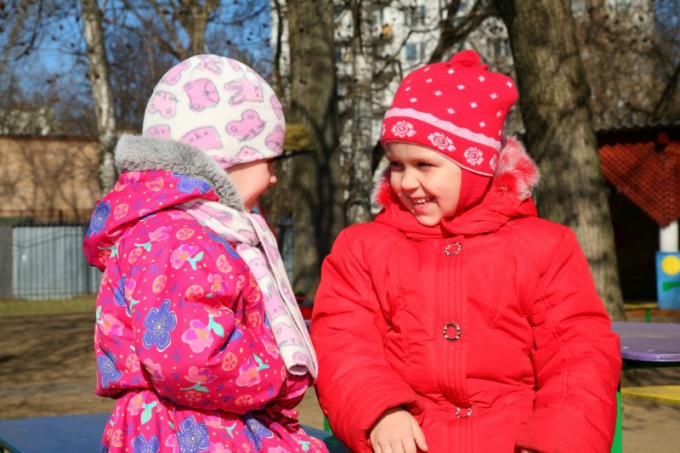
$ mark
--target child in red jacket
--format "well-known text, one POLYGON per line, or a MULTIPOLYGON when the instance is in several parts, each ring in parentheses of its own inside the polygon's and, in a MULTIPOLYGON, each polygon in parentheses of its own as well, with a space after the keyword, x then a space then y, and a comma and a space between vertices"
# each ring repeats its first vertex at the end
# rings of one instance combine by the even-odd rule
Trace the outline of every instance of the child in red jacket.
POLYGON ((538 181, 537 168, 518 141, 502 134, 505 117, 518 96, 512 79, 489 71, 473 51, 463 51, 447 62, 427 65, 406 76, 383 122, 382 141, 390 166, 376 192, 376 201, 384 207, 373 222, 351 226, 341 233, 324 265, 311 325, 320 368, 317 387, 320 403, 336 436, 356 452, 608 452, 611 446, 616 418, 616 390, 621 366, 618 337, 611 332, 610 320, 598 296, 586 260, 571 229, 539 218, 530 193, 538 181))

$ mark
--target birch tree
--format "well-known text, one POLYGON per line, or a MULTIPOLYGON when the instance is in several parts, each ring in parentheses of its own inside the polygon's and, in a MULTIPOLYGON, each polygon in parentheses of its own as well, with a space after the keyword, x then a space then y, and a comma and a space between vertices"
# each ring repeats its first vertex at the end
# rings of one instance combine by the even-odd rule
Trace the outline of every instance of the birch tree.
POLYGON ((370 52, 365 48, 371 43, 371 33, 370 12, 370 2, 363 2, 359 0, 351 0, 350 5, 353 26, 350 45, 351 59, 351 84, 349 88, 352 97, 350 106, 351 116, 350 149, 345 167, 347 171, 347 199, 344 210, 347 224, 352 224, 371 221, 371 202, 370 198, 373 172, 372 163, 372 152, 373 146, 371 134, 371 124, 374 118, 372 105, 373 65, 370 52))
POLYGON ((95 105, 95 115, 97 119, 99 144, 100 144, 100 170, 99 174, 101 187, 103 193, 107 192, 113 188, 117 178, 114 162, 114 152, 117 141, 115 111, 109 73, 109 62, 107 58, 102 23, 101 11, 96 0, 81 0, 81 8, 83 33, 89 65, 88 77, 90 81, 95 105))
POLYGON ((526 130, 526 139, 529 149, 539 165, 542 175, 542 181, 537 192, 537 200, 540 214, 544 217, 568 226, 574 230, 588 260, 599 293, 612 319, 625 319, 620 288, 612 226, 605 186, 597 153, 597 145, 589 103, 590 92, 577 42, 576 31, 569 0, 496 0, 496 4, 508 29, 516 69, 522 115, 526 130))

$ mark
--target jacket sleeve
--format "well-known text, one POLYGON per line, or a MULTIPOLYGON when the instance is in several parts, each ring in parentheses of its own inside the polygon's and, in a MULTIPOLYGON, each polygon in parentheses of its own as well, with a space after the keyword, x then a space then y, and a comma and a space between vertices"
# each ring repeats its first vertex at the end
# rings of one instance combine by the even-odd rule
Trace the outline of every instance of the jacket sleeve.
POLYGON ((357 242, 352 240, 345 229, 337 238, 332 251, 323 264, 321 282, 315 298, 311 329, 311 334, 319 361, 319 374, 316 386, 320 404, 334 434, 354 452, 370 452, 367 432, 383 412, 392 407, 403 406, 417 417, 422 410, 416 403, 417 395, 386 361, 382 338, 387 330, 387 325, 381 313, 370 275, 365 265, 367 259, 357 242))
POLYGON ((621 362, 618 336, 611 331, 611 322, 598 295, 585 257, 572 231, 567 228, 551 256, 551 262, 540 279, 538 300, 534 304, 532 320, 535 344, 532 359, 537 385, 537 392, 533 415, 523 430, 518 441, 519 446, 543 452, 556 452, 601 453, 610 451, 616 419, 616 392, 620 376, 621 362))
POLYGON ((244 261, 229 247, 209 239, 198 228, 191 238, 181 241, 173 240, 173 236, 188 236, 185 229, 171 232, 167 241, 153 243, 149 251, 137 247, 129 252, 128 256, 140 255, 128 270, 130 278, 136 281, 129 300, 134 337, 132 344, 151 385, 160 396, 183 406, 207 410, 218 409, 239 414, 258 409, 278 395, 285 378, 276 345, 268 340, 261 294, 244 261))

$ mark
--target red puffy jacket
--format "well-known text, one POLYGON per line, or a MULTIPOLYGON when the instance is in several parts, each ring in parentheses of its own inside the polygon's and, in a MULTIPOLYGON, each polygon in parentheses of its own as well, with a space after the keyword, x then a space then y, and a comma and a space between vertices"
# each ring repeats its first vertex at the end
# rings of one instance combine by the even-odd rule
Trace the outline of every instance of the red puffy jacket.
POLYGON ((423 429, 430 452, 514 452, 520 446, 542 452, 608 452, 611 448, 616 416, 616 392, 621 366, 618 337, 611 332, 610 320, 598 296, 586 260, 571 229, 536 217, 534 202, 517 196, 527 193, 527 179, 537 179, 534 165, 515 141, 501 153, 501 162, 491 188, 479 204, 433 228, 424 227, 391 196, 391 189, 383 183, 383 199, 392 199, 373 222, 351 226, 341 233, 324 265, 312 321, 312 338, 319 358, 318 397, 335 435, 355 452, 371 451, 367 432, 385 410, 399 405, 409 410, 423 429))

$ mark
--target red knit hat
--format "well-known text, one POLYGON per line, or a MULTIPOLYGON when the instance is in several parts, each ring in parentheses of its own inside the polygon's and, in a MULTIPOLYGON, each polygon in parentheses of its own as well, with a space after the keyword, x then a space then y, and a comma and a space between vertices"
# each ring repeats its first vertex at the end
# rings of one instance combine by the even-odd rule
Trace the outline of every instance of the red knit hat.
MULTIPOLYGON (((465 50, 453 56, 448 62, 436 63, 424 66, 410 73, 400 84, 390 108, 386 113, 383 122, 381 140, 384 148, 388 142, 403 142, 415 144, 434 150, 453 160, 462 168, 481 176, 492 177, 495 171, 501 146, 501 139, 506 115, 518 97, 514 81, 505 75, 487 71, 487 65, 482 65, 478 54, 471 50, 465 50)), ((462 187, 463 193, 471 188, 462 187)), ((481 178, 468 178, 475 181, 481 178)))

